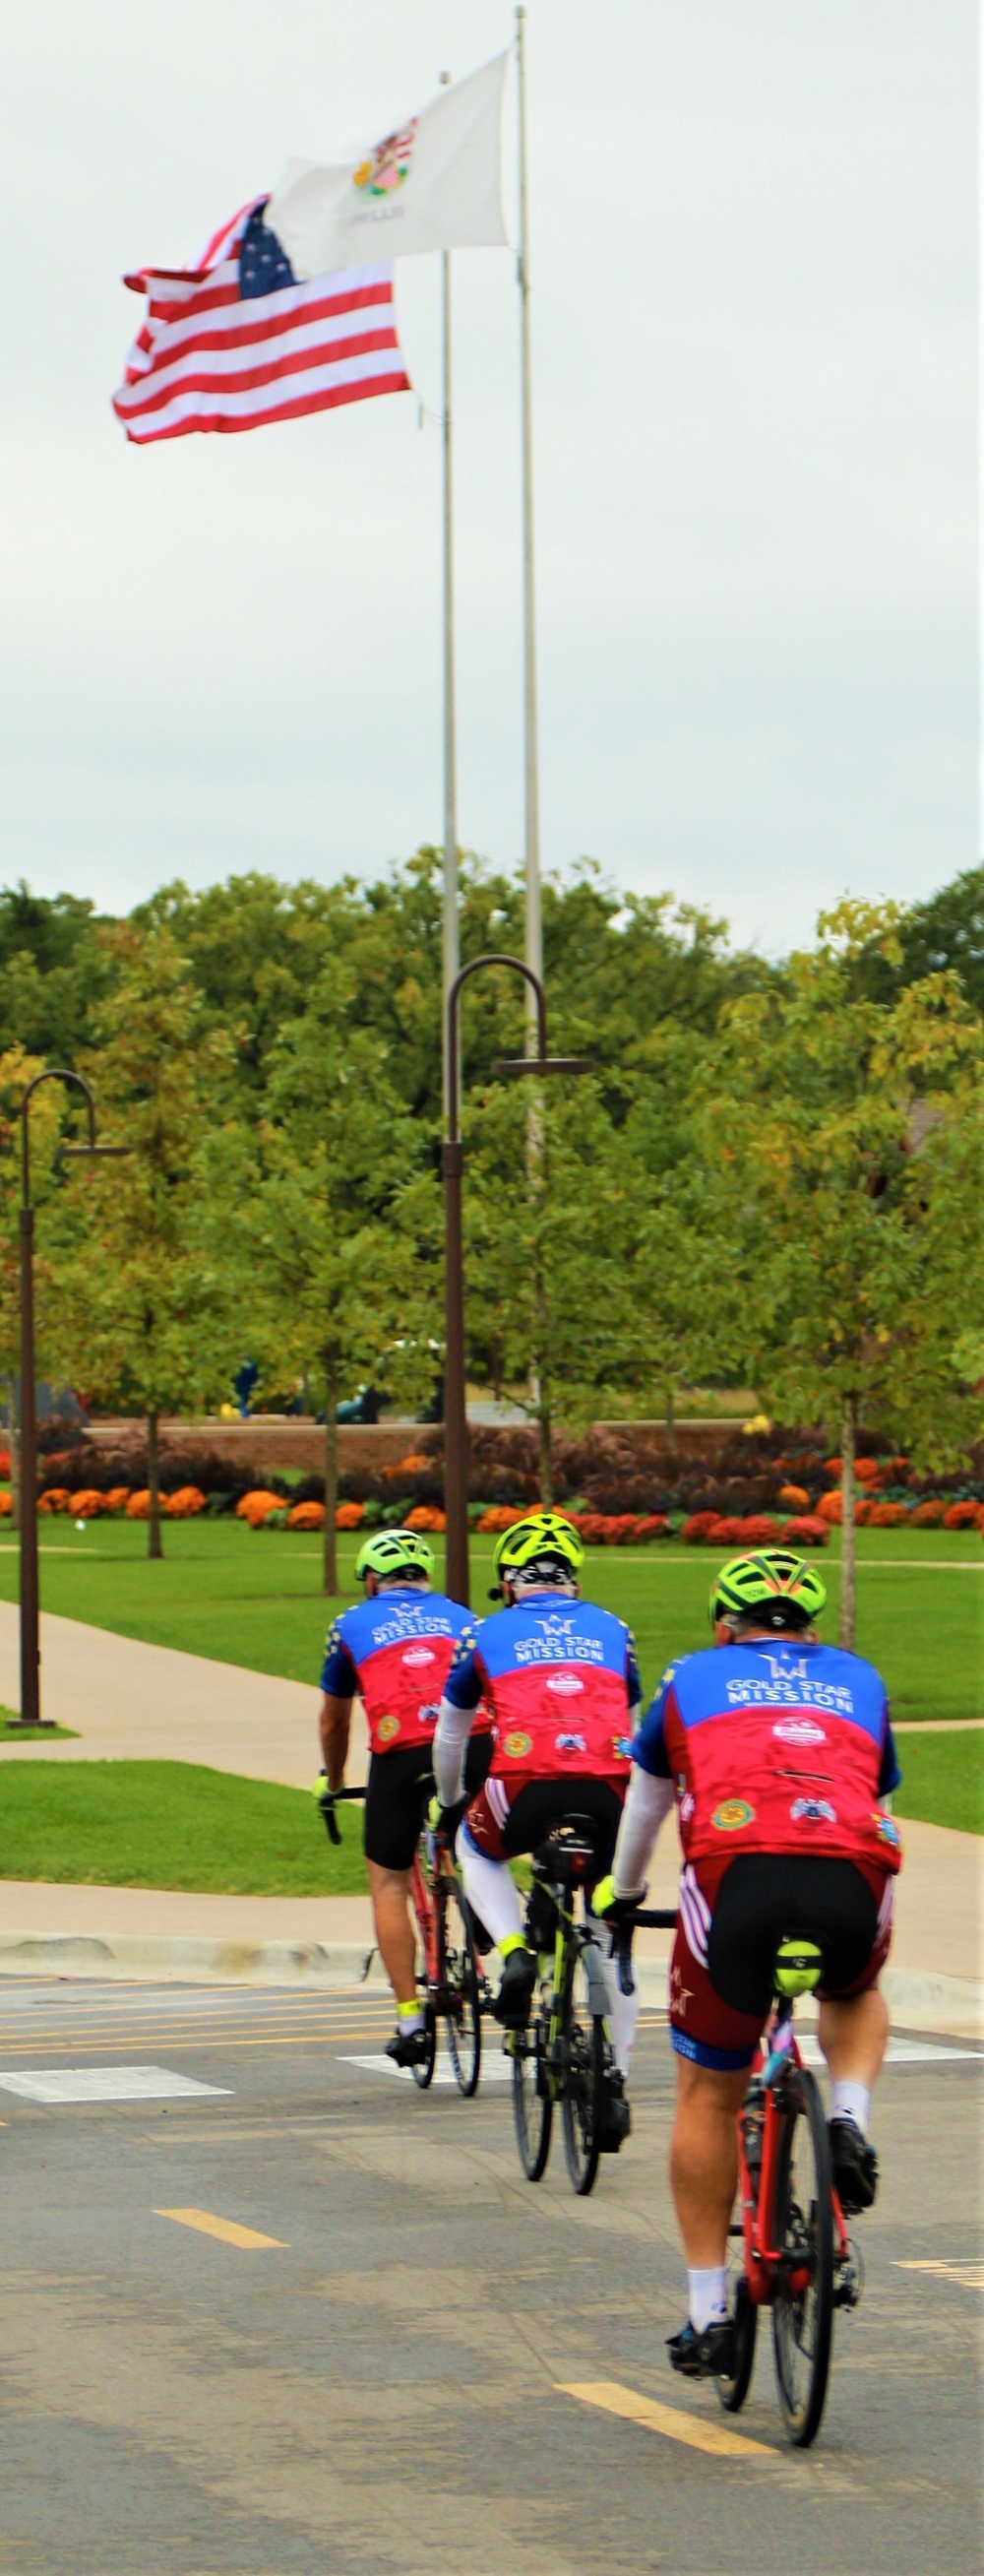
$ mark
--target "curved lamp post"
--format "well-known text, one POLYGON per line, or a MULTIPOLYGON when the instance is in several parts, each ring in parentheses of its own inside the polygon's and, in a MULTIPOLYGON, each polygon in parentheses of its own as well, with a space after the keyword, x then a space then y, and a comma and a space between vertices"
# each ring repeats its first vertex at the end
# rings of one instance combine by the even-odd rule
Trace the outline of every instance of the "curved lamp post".
POLYGON ((468 962, 451 983, 447 1004, 446 1058, 448 1091, 448 1136, 443 1147, 442 1162, 445 1196, 445 1444, 446 1588, 451 1597, 469 1606, 469 1561, 467 1507, 467 1443, 461 1195, 464 1150, 459 1131, 458 1007, 461 988, 471 976, 487 968, 506 967, 520 974, 531 989, 536 1006, 538 1054, 497 1062, 495 1072, 498 1077, 519 1078, 527 1075, 580 1074, 590 1070, 589 1058, 550 1057, 547 1052, 546 1002, 542 982, 530 967, 512 955, 490 952, 468 962))
POLYGON ((90 1086, 80 1074, 54 1067, 35 1076, 25 1089, 20 1110, 22 1141, 22 1190, 20 1216, 20 1531, 20 1723, 27 1728, 42 1724, 40 1706, 39 1604, 37 1523, 37 1459, 33 1267, 34 1213, 30 1195, 29 1105, 33 1094, 42 1083, 53 1079, 82 1090, 87 1106, 89 1141, 85 1146, 60 1146, 59 1155, 120 1157, 131 1149, 95 1145, 95 1106, 90 1086))

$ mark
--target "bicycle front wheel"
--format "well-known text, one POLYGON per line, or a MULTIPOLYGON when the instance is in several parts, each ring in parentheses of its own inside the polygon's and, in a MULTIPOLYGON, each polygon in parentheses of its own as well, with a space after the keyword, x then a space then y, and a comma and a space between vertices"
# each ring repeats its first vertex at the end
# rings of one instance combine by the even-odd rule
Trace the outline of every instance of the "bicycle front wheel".
POLYGON ((465 2098, 472 2098, 478 2089, 481 2066, 481 2024, 478 1971, 468 1904, 456 1882, 450 1882, 446 1889, 442 1920, 440 1969, 447 2043, 458 2088, 465 2098))
POLYGON ((734 2375, 729 2378, 720 2376, 714 2380, 718 2396, 724 2411, 737 2412, 742 2408, 749 2391, 754 2369, 758 2310, 749 2297, 747 2282, 743 2273, 738 2279, 735 2294, 735 2312, 736 2354, 734 2375))
POLYGON ((562 2109, 565 2155, 570 2179, 577 2195, 586 2196, 594 2186, 599 2160, 605 2057, 605 2030, 603 2017, 591 2010, 592 1999, 583 1950, 572 1945, 565 1983, 562 2028, 564 2071, 562 2109))
POLYGON ((834 2246, 831 2157, 827 2125, 817 2083, 808 2071, 798 2070, 790 2083, 790 2104, 783 2117, 777 2163, 774 2238, 780 2257, 773 2307, 773 2343, 780 2404, 792 2443, 799 2448, 811 2445, 819 2428, 825 2403, 832 2344, 834 2281, 834 2246))
POLYGON ((543 2022, 536 2018, 513 2037, 512 2088, 514 2124, 521 2165, 528 2181, 535 2183, 541 2179, 549 2159, 553 2116, 553 2101, 547 2089, 543 2056, 547 2031, 543 2022))

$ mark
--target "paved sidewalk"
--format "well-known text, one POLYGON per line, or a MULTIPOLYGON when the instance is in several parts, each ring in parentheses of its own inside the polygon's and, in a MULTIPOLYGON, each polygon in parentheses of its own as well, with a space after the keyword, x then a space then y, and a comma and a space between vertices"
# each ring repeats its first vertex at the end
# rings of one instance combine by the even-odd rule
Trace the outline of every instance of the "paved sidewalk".
MULTIPOLYGON (((0 1757, 71 1761, 129 1756, 187 1761, 297 1786, 309 1786, 319 1766, 317 1723, 319 1696, 314 1676, 311 1688, 284 1679, 121 1636, 105 1629, 42 1613, 42 1704, 45 1717, 78 1730, 78 1741, 0 1745, 0 1757)), ((19 1702, 18 1612, 15 1605, 0 1602, 0 1702, 14 1708, 19 1702)), ((354 1712, 349 1778, 354 1784, 364 1779, 368 1743, 359 1707, 354 1712)))

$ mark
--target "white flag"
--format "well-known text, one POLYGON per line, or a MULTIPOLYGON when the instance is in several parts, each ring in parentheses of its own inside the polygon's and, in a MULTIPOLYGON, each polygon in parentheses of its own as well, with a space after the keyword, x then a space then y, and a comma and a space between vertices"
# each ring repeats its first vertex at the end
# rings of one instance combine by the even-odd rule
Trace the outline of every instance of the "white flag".
POLYGON ((508 56, 505 52, 468 78, 441 91, 431 104, 367 151, 357 162, 335 166, 292 160, 264 212, 264 223, 279 239, 298 281, 411 253, 506 244, 500 193, 500 135, 502 95, 508 56))

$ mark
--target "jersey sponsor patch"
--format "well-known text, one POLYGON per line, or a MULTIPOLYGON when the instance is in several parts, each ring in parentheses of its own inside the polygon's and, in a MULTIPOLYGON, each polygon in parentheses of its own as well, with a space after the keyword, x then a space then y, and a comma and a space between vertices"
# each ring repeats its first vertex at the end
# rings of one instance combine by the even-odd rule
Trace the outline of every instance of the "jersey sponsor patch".
POLYGON ((583 1692, 585 1684, 579 1675, 568 1672, 560 1672, 548 1677, 546 1686, 551 1692, 563 1696, 573 1696, 583 1692))
POLYGON ((585 1752, 587 1748, 587 1738, 582 1734, 570 1732, 558 1733, 555 1739, 555 1749, 559 1752, 585 1752))
POLYGON ((809 1718, 789 1717, 780 1719, 772 1728, 773 1735, 786 1744, 800 1746, 821 1744, 827 1741, 825 1730, 809 1718))
POLYGON ((620 1734, 612 1737, 612 1747, 613 1753, 617 1758, 631 1759, 634 1751, 634 1740, 630 1735, 620 1734))
POLYGON ((404 1666, 412 1668, 422 1667, 432 1663, 435 1659, 433 1650, 425 1646, 415 1645, 404 1652, 401 1659, 404 1666))
POLYGON ((901 1834, 893 1818, 882 1811, 876 1810, 873 1815, 876 1831, 880 1839, 892 1849, 898 1849, 901 1845, 901 1834))
POLYGON ((727 1799, 716 1808, 711 1817, 712 1827, 723 1832, 736 1831, 755 1821, 756 1810, 749 1802, 739 1799, 727 1799))
POLYGON ((510 1758, 520 1760, 529 1753, 532 1747, 532 1739, 526 1732, 517 1731, 505 1736, 503 1743, 503 1751, 510 1758))
POLYGON ((821 1798, 802 1797, 797 1799, 791 1804, 790 1813, 792 1821, 826 1822, 837 1823, 837 1811, 829 1801, 821 1798))
POLYGON ((378 1741, 384 1744, 392 1741, 398 1734, 400 1730, 400 1722, 394 1715, 384 1715, 378 1722, 376 1730, 378 1741))
POLYGON ((682 1823, 688 1823, 693 1814, 695 1807, 695 1800, 692 1791, 685 1789, 678 1793, 679 1799, 679 1816, 682 1823))

